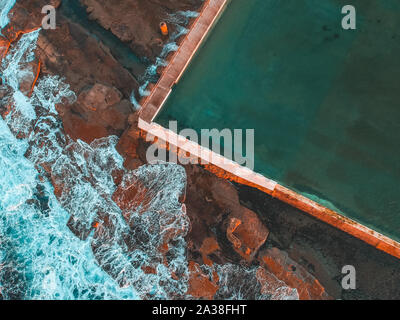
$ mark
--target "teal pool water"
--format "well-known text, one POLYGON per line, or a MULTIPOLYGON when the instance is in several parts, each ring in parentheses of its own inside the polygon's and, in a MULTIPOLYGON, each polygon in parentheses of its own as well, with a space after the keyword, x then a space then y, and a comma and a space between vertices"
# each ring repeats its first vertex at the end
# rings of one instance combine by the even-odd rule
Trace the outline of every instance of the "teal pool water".
POLYGON ((400 21, 400 2, 396 0, 352 0, 357 10, 357 30, 342 30, 341 25, 341 9, 348 2, 339 0, 232 0, 215 28, 174 90, 156 121, 167 127, 170 120, 177 120, 180 128, 193 128, 199 130, 205 128, 230 128, 255 129, 255 171, 275 180, 395 239, 400 240, 400 21))

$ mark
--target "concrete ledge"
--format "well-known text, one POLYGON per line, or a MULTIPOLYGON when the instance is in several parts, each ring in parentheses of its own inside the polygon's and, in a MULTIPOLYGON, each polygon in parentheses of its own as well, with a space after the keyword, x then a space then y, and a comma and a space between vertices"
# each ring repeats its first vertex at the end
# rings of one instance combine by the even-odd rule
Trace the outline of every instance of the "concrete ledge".
POLYGON ((149 96, 140 101, 141 109, 139 112, 139 116, 147 122, 152 122, 162 108, 174 84, 178 82, 205 38, 219 16, 227 4, 228 0, 206 0, 200 13, 183 40, 179 48, 175 53, 169 62, 168 66, 163 71, 159 80, 151 92, 149 96))
POLYGON ((139 113, 139 128, 150 135, 159 139, 158 144, 164 143, 164 147, 168 149, 173 147, 179 157, 190 157, 202 164, 206 169, 220 177, 256 188, 309 214, 314 217, 347 233, 391 255, 400 259, 400 244, 394 240, 387 237, 365 226, 319 204, 297 193, 282 186, 275 182, 209 150, 153 122, 154 119, 160 111, 172 90, 172 86, 177 83, 188 66, 193 57, 215 22, 227 4, 228 0, 207 0, 203 7, 202 11, 186 36, 177 52, 173 56, 169 64, 164 70, 159 80, 148 97, 141 101, 142 107, 139 113))
POLYGON ((400 244, 396 241, 336 212, 321 205, 316 202, 289 189, 277 183, 234 162, 179 135, 174 132, 155 123, 148 123, 139 117, 139 128, 148 134, 152 138, 156 137, 158 140, 158 145, 167 149, 173 149, 181 158, 192 158, 211 172, 222 178, 233 181, 256 188, 322 221, 357 238, 380 250, 400 259, 400 244))
POLYGON ((156 137, 171 146, 175 147, 178 155, 183 158, 190 158, 203 165, 207 165, 212 164, 235 176, 240 177, 250 183, 261 187, 264 189, 268 190, 272 193, 277 183, 245 167, 241 166, 237 163, 195 143, 184 137, 179 135, 174 132, 155 123, 149 123, 139 117, 138 127, 152 137, 156 137))
POLYGON ((361 224, 334 211, 323 206, 297 193, 278 184, 277 184, 272 195, 272 196, 293 206, 311 215, 316 218, 345 232, 375 247, 376 248, 400 259, 400 244, 396 241, 361 224))

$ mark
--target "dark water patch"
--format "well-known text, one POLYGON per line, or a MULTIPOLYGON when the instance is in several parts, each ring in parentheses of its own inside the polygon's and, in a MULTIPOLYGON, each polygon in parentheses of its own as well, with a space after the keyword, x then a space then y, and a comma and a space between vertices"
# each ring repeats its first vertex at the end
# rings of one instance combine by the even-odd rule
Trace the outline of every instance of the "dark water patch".
POLYGON ((46 191, 44 186, 40 184, 38 184, 34 190, 34 193, 32 199, 27 199, 27 204, 32 205, 34 205, 40 213, 47 217, 48 217, 50 211, 49 202, 49 198, 45 191, 46 191))
POLYGON ((103 28, 95 21, 89 19, 84 6, 80 4, 79 0, 64 0, 59 9, 59 13, 75 23, 80 25, 93 37, 98 41, 101 41, 105 46, 109 48, 111 53, 118 62, 125 68, 129 70, 137 81, 139 82, 140 77, 144 74, 149 63, 146 59, 137 57, 133 52, 128 44, 123 42, 110 31, 103 28))

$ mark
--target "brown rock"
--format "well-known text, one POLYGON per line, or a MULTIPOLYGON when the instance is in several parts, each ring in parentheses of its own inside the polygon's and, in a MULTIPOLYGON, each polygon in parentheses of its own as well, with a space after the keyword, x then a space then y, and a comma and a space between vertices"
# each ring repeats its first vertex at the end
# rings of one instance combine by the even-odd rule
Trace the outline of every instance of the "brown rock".
POLYGON ((200 250, 199 250, 202 255, 203 260, 206 265, 212 266, 213 263, 208 256, 209 255, 220 249, 219 245, 215 238, 211 237, 207 237, 209 238, 205 238, 201 247, 200 250))
POLYGON ((241 220, 234 218, 229 218, 229 222, 226 233, 228 239, 233 245, 235 249, 239 249, 242 245, 242 242, 232 233, 235 232, 238 227, 242 222, 241 220))
POLYGON ((259 267, 256 273, 257 279, 262 286, 261 290, 261 294, 265 295, 269 295, 271 300, 279 300, 291 298, 292 299, 298 299, 298 295, 297 292, 292 292, 295 290, 287 286, 287 284, 280 280, 273 274, 264 269, 265 268, 259 267))
POLYGON ((1 37, 0 38, 0 62, 1 62, 4 55, 8 47, 9 43, 8 39, 1 37))
POLYGON ((130 102, 126 100, 121 100, 122 94, 116 88, 107 86, 100 84, 96 84, 89 89, 82 92, 75 103, 71 106, 58 106, 57 109, 63 120, 65 132, 75 139, 80 139, 89 143, 95 139, 112 135, 120 136, 128 125, 128 118, 132 111, 130 102), (81 124, 84 128, 78 128, 81 124))
POLYGON ((330 299, 329 295, 325 291, 324 287, 319 282, 316 278, 309 273, 300 265, 290 258, 287 253, 282 251, 277 248, 270 248, 259 254, 259 259, 262 264, 280 280, 284 282, 289 286, 297 289, 300 300, 313 300, 330 299))
POLYGON ((20 91, 27 96, 29 95, 32 89, 32 87, 34 83, 36 74, 37 62, 35 61, 27 64, 24 67, 25 70, 28 71, 26 75, 20 82, 20 91))
MULTIPOLYGON (((144 164, 145 162, 140 156, 140 148, 141 144, 140 135, 140 131, 136 126, 131 126, 129 129, 125 130, 120 138, 118 143, 116 147, 117 150, 125 160, 124 163, 124 167, 130 170, 133 170, 144 164)), ((132 115, 129 116, 132 122, 132 115)))
POLYGON ((220 264, 235 261, 239 262, 241 257, 250 262, 256 255, 258 250, 265 242, 268 236, 268 230, 254 212, 244 207, 240 204, 237 192, 234 186, 229 182, 219 178, 198 166, 185 166, 188 178, 186 203, 188 215, 190 218, 192 225, 188 238, 192 241, 192 250, 193 254, 192 259, 208 264, 212 262, 220 264), (195 252, 202 249, 207 243, 208 238, 214 239, 222 250, 216 250, 211 257, 202 253, 201 260, 195 252))
POLYGON ((210 281, 209 277, 204 274, 201 270, 199 265, 193 261, 189 261, 189 288, 187 293, 192 296, 196 298, 201 298, 210 300, 214 297, 218 289, 218 285, 214 282, 219 280, 210 281))
POLYGON ((233 245, 234 249, 238 253, 244 258, 249 261, 253 259, 259 249, 265 242, 268 236, 269 232, 268 230, 259 218, 256 213, 242 206, 240 210, 230 215, 228 219, 227 236, 233 245))
POLYGON ((1 32, 6 35, 6 37, 10 39, 19 31, 25 31, 34 29, 41 26, 41 23, 44 15, 40 12, 45 5, 51 5, 55 8, 58 8, 62 0, 18 0, 12 9, 9 14, 10 20, 10 24, 1 32))
POLYGON ((128 100, 124 99, 119 102, 100 112, 100 116, 103 121, 110 127, 119 132, 121 132, 127 128, 128 124, 128 118, 132 111, 132 104, 128 100))
MULTIPOLYGON (((89 14, 89 18, 95 20, 107 30, 109 30, 123 42, 128 43, 137 56, 146 57, 152 61, 160 54, 163 46, 169 39, 161 36, 159 29, 159 23, 167 18, 167 14, 179 11, 193 10, 198 11, 203 2, 200 0, 157 0, 151 1, 129 0, 119 1, 97 0, 81 0, 86 7, 89 14)), ((174 32, 173 26, 168 27, 174 32)))
POLYGON ((122 100, 122 95, 120 91, 113 87, 112 87, 97 83, 89 89, 82 92, 72 107, 71 105, 72 110, 84 117, 89 124, 104 126, 110 134, 114 134, 120 131, 121 133, 128 125, 128 118, 132 110, 131 103, 127 100, 122 100))
POLYGON ((108 136, 109 134, 107 130, 103 126, 89 123, 84 119, 78 115, 70 113, 66 113, 63 119, 64 130, 71 138, 75 140, 80 139, 90 144, 93 140, 108 136))
POLYGON ((129 71, 124 68, 111 54, 109 49, 95 39, 84 29, 81 26, 71 22, 59 14, 57 22, 57 31, 41 31, 37 44, 37 56, 43 64, 43 74, 61 74, 74 92, 79 96, 84 91, 93 87, 97 82, 111 88, 117 88, 122 94, 124 99, 128 99, 133 91, 137 92, 138 84, 136 80, 129 71))
POLYGON ((102 111, 115 104, 121 101, 122 95, 120 91, 113 87, 108 86, 98 83, 97 83, 91 87, 90 90, 83 91, 78 98, 78 102, 83 109, 83 113, 93 111, 100 110, 102 111))

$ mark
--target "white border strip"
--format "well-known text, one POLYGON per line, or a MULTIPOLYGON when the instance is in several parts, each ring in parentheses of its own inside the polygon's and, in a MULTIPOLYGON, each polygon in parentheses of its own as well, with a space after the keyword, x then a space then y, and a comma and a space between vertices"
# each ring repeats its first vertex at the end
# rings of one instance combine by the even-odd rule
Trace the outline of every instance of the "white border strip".
POLYGON ((164 99, 161 103, 152 117, 151 119, 152 123, 162 109, 164 105, 168 99, 172 91, 172 88, 170 88, 167 95, 166 95, 164 99))
POLYGON ((277 182, 273 181, 229 159, 201 146, 198 144, 180 135, 153 122, 149 123, 140 118, 139 117, 138 127, 145 131, 153 137, 156 137, 193 156, 203 161, 203 163, 210 163, 228 172, 253 184, 263 187, 272 192, 276 188, 277 182))
MULTIPOLYGON (((200 47, 200 46, 204 44, 204 40, 209 34, 210 30, 214 27, 215 23, 221 15, 225 8, 228 0, 225 0, 222 4, 217 13, 212 20, 210 24, 208 24, 207 28, 204 33, 197 45, 195 47, 181 72, 175 81, 175 84, 179 82, 182 76, 186 70, 195 55, 200 47)), ((196 26, 192 27, 195 28, 196 26)))

